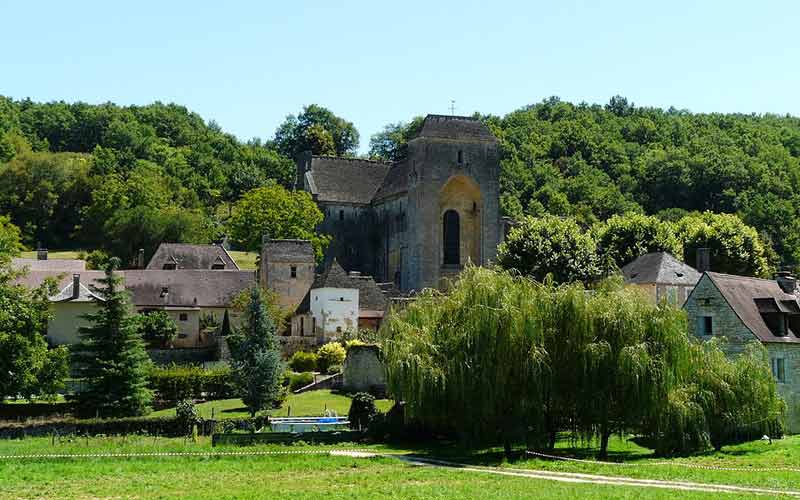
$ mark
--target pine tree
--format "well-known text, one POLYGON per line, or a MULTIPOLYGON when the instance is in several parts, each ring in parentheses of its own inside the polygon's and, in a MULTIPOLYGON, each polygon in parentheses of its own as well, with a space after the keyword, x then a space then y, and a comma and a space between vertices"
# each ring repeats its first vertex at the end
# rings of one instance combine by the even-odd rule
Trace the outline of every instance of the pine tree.
POLYGON ((78 375, 82 380, 81 388, 76 397, 77 407, 82 414, 93 416, 111 417, 143 415, 151 410, 152 392, 147 386, 147 371, 150 364, 143 340, 130 313, 127 293, 121 285, 121 278, 113 273, 119 266, 119 259, 112 258, 105 269, 105 277, 99 280, 101 287, 90 286, 95 295, 97 310, 84 316, 91 325, 79 329, 81 341, 73 356, 78 375))
POLYGON ((239 395, 253 416, 260 410, 273 407, 281 401, 283 393, 281 383, 281 379, 284 367, 276 334, 277 329, 262 299, 261 289, 255 285, 251 290, 242 328, 237 333, 238 338, 232 350, 233 364, 233 372, 239 395))

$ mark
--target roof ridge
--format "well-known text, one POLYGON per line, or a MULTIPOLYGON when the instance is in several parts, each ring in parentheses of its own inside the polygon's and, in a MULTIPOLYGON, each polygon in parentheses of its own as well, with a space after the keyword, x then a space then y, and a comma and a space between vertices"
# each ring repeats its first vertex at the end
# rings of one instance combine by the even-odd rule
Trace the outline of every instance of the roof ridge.
POLYGON ((397 162, 385 160, 363 158, 357 157, 352 157, 333 155, 312 155, 312 158, 339 160, 353 161, 381 164, 391 166, 397 162))
POLYGON ((437 118, 437 119, 441 118, 451 120, 449 119, 462 120, 475 121, 477 122, 481 120, 470 116, 458 115, 431 114, 427 114, 425 119, 429 118, 437 118))
POLYGON ((712 275, 716 275, 716 276, 732 278, 744 280, 763 281, 763 282, 778 283, 773 279, 761 278, 755 277, 738 275, 711 271, 706 271, 707 274, 712 275))

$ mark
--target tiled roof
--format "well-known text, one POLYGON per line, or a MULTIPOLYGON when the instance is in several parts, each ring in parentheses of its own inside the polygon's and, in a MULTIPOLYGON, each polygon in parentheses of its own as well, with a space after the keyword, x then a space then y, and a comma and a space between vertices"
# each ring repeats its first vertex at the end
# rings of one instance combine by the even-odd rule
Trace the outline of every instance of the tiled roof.
POLYGON ((54 271, 77 272, 86 270, 86 261, 77 259, 51 259, 41 260, 33 258, 13 258, 11 264, 12 268, 17 269, 27 269, 30 271, 54 271))
MULTIPOLYGON (((131 301, 137 307, 191 306, 208 307, 229 307, 233 299, 241 292, 256 283, 254 271, 202 270, 182 270, 174 271, 152 270, 125 270, 116 272, 123 278, 124 286, 131 295, 131 301)), ((42 284, 46 278, 56 278, 60 292, 50 300, 58 300, 68 287, 71 296, 72 274, 37 270, 17 279, 18 283, 30 288, 34 288, 42 284)), ((81 284, 92 290, 90 284, 97 286, 104 273, 100 271, 87 271, 81 273, 81 284)))
POLYGON ((673 285, 686 285, 693 286, 699 281, 701 274, 690 266, 680 261, 670 254, 665 252, 657 252, 643 255, 623 267, 622 272, 626 282, 638 284, 653 283, 673 285))
POLYGON ((800 343, 800 339, 796 335, 800 332, 784 337, 777 336, 772 333, 761 315, 758 304, 764 299, 772 299, 778 303, 794 304, 797 308, 797 295, 784 293, 776 281, 749 277, 707 272, 706 274, 720 292, 729 305, 746 326, 761 342, 774 343, 800 343))
POLYGON ((169 243, 161 243, 145 268, 161 270, 165 264, 175 264, 178 269, 200 269, 210 270, 214 264, 222 264, 226 270, 239 270, 238 266, 222 245, 204 245, 169 243))
POLYGON ((424 121, 421 129, 417 137, 440 138, 456 140, 463 140, 493 142, 497 142, 496 138, 484 123, 474 118, 461 116, 435 115, 427 115, 424 121))
POLYGON ((324 156, 313 156, 311 162, 310 170, 306 174, 310 187, 311 193, 316 196, 318 201, 361 204, 369 204, 383 183, 386 176, 391 167, 390 163, 352 158, 324 156))

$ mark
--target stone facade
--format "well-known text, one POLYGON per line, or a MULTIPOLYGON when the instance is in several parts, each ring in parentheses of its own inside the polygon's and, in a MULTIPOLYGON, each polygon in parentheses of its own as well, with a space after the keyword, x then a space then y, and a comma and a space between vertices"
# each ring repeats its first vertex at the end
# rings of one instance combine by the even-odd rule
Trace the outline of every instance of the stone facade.
MULTIPOLYGON (((705 342, 713 337, 724 337, 723 350, 731 357, 742 353, 746 344, 759 339, 731 306, 717 286, 708 274, 704 274, 698 283, 684 306, 688 319, 689 332, 705 342), (699 330, 699 317, 711 317, 712 335, 705 335, 699 330)), ((800 433, 800 343, 776 343, 764 342, 771 359, 782 358, 785 364, 785 381, 777 383, 779 393, 787 404, 787 430, 791 433, 800 433)))
POLYGON ((482 122, 468 117, 428 115, 417 137, 409 141, 407 158, 397 163, 374 162, 359 159, 304 156, 298 159, 298 187, 311 193, 325 216, 318 231, 334 236, 325 259, 337 259, 346 269, 373 276, 380 282, 392 282, 402 291, 420 290, 427 287, 442 287, 444 278, 454 277, 469 262, 481 265, 492 261, 503 235, 499 204, 499 153, 496 139, 482 122))
POLYGON ((352 392, 372 392, 380 394, 384 394, 386 390, 386 369, 378 346, 370 345, 363 346, 353 346, 349 348, 343 367, 343 379, 342 386, 345 391, 352 392))
POLYGON ((263 240, 259 271, 259 281, 261 286, 276 293, 279 305, 287 312, 293 311, 304 298, 315 278, 315 258, 313 249, 310 241, 286 239, 276 240, 265 236, 263 240))

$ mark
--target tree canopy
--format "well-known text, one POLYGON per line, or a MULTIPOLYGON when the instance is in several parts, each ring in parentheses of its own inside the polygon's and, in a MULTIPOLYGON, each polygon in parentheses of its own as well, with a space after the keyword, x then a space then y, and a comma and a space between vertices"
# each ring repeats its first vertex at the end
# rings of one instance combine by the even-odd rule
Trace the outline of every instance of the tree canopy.
POLYGON ((350 122, 336 115, 325 107, 314 104, 304 107, 301 113, 297 115, 289 115, 279 127, 275 134, 274 143, 279 152, 290 158, 295 158, 301 153, 309 151, 316 155, 355 155, 359 142, 359 135, 354 125, 350 122))

